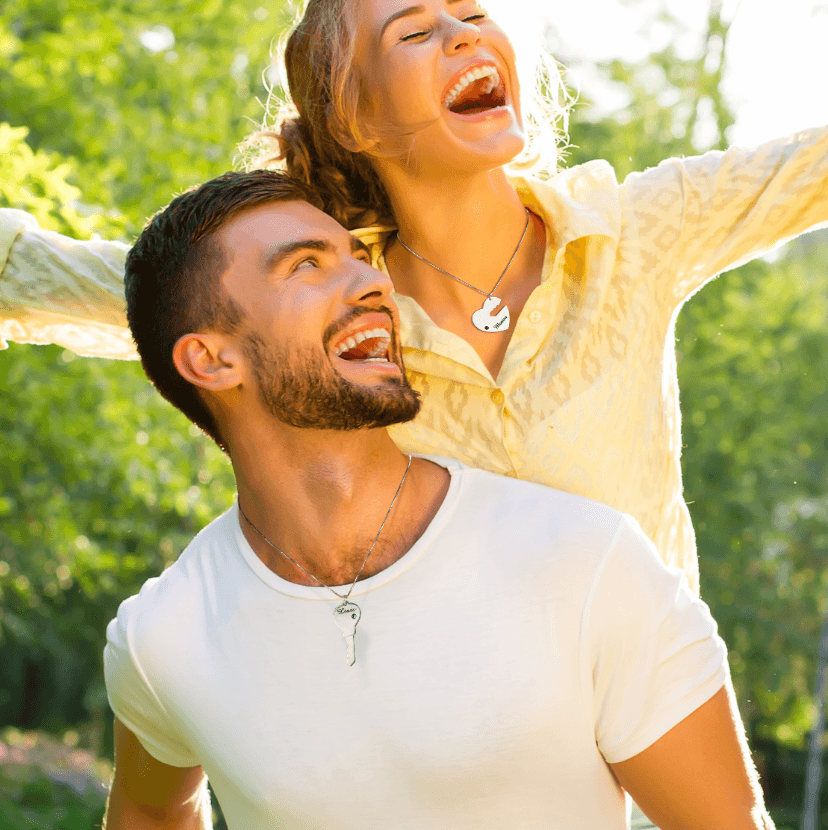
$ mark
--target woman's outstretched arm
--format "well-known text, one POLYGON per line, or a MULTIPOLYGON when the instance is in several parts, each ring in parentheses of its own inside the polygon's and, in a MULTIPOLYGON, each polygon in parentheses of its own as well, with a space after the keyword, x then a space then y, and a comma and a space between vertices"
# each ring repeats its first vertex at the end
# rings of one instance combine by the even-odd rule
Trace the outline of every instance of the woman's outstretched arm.
POLYGON ((622 203, 639 243, 642 270, 655 279, 662 301, 674 308, 712 277, 769 251, 777 245, 807 231, 828 225, 828 126, 805 131, 749 149, 735 147, 684 159, 669 159, 644 172, 630 175, 622 185, 622 203))
POLYGON ((123 243, 98 240, 81 241, 40 229, 34 217, 20 210, 0 209, 0 348, 5 348, 7 341, 42 344, 55 343, 82 355, 127 359, 138 358, 126 322, 123 284, 124 262, 129 246, 123 243))

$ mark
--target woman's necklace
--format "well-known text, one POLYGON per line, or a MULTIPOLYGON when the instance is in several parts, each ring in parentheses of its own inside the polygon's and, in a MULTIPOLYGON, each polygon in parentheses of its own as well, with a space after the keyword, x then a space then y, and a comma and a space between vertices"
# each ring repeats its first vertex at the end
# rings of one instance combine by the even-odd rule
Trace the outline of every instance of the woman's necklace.
POLYGON ((484 332, 495 333, 508 330, 510 319, 508 307, 504 304, 500 312, 495 317, 492 313, 500 304, 500 300, 493 295, 509 268, 518 252, 525 237, 529 224, 530 215, 528 209, 525 208, 527 214, 526 223, 521 237, 511 257, 492 290, 487 293, 439 267, 414 251, 406 245, 397 233, 397 239, 407 251, 428 265, 486 297, 481 308, 472 314, 472 321, 476 328, 484 332))
POLYGON ((361 610, 357 604, 348 600, 351 593, 380 535, 401 490, 411 465, 411 455, 409 455, 406 469, 378 532, 355 577, 347 592, 344 596, 313 575, 274 544, 256 528, 238 504, 239 513, 257 535, 307 575, 343 601, 333 609, 334 619, 346 640, 346 660, 351 667, 355 662, 354 638, 357 624, 361 617, 361 610))

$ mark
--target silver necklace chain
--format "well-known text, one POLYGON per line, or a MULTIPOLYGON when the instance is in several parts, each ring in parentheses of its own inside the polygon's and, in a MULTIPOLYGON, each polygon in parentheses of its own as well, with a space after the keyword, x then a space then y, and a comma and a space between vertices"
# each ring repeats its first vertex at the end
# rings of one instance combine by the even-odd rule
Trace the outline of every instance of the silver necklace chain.
POLYGON ((525 209, 527 215, 525 225, 520 239, 509 261, 501 274, 492 290, 488 293, 468 283, 436 265, 411 249, 399 236, 398 231, 396 237, 402 246, 413 255, 428 265, 435 269, 488 298, 492 296, 502 280, 511 265, 521 246, 526 234, 529 224, 530 215, 528 209, 525 209))
POLYGON ((273 548, 281 554, 308 576, 327 589, 341 600, 347 601, 373 550, 401 490, 411 465, 412 456, 409 455, 406 469, 382 523, 368 552, 348 591, 344 596, 316 577, 274 544, 255 526, 242 510, 241 505, 237 502, 239 512, 254 532, 273 548))

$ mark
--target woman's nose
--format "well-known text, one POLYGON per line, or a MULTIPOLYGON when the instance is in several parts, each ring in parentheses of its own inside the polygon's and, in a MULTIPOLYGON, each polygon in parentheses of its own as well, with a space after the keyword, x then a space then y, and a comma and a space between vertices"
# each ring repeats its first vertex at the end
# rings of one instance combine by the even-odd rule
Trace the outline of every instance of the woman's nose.
POLYGON ((473 23, 460 20, 449 15, 450 19, 446 21, 447 35, 445 38, 445 50, 446 54, 452 54, 466 47, 479 45, 482 39, 480 29, 473 23))

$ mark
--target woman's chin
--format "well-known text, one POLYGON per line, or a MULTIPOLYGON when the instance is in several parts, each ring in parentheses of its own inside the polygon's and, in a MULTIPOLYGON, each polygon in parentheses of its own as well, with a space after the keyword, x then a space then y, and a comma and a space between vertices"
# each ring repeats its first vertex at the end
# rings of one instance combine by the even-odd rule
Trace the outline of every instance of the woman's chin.
POLYGON ((515 160, 525 149, 527 140, 522 128, 512 113, 508 111, 489 118, 479 116, 463 117, 450 113, 406 142, 404 147, 395 148, 385 147, 386 152, 374 156, 380 177, 384 179, 383 168, 397 168, 405 178, 413 177, 419 180, 436 178, 442 180, 474 175, 506 166, 515 160))
POLYGON ((471 174, 504 167, 514 161, 526 148, 526 140, 522 131, 507 131, 475 140, 460 140, 455 143, 454 150, 446 159, 447 166, 456 168, 457 172, 465 171, 471 174))
POLYGON ((450 157, 463 167, 468 163, 482 163, 489 167, 497 167, 510 163, 526 148, 526 136, 512 106, 503 106, 495 109, 467 114, 457 114, 449 111, 444 114, 443 123, 452 151, 450 157))

